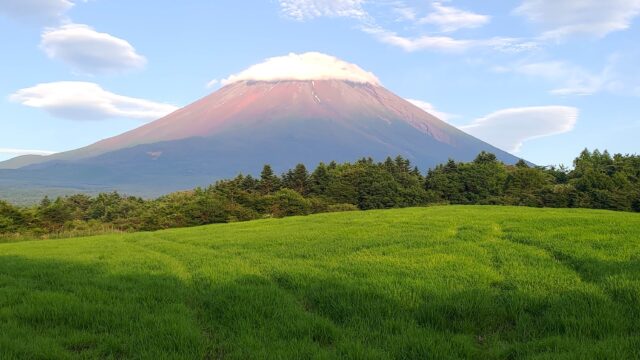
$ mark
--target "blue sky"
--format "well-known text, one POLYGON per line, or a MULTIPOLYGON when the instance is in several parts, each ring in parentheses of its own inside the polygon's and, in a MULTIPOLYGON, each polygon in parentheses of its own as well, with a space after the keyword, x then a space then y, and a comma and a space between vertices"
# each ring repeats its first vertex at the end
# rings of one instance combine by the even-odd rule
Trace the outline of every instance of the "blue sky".
POLYGON ((538 164, 568 164, 585 147, 625 153, 638 153, 640 129, 640 0, 518 0, 514 1, 304 0, 229 1, 75 0, 0 0, 0 115, 0 160, 29 152, 42 153, 74 149, 136 127, 218 89, 220 81, 270 57, 313 51, 329 54, 374 73, 386 88, 424 107, 466 131, 538 164))

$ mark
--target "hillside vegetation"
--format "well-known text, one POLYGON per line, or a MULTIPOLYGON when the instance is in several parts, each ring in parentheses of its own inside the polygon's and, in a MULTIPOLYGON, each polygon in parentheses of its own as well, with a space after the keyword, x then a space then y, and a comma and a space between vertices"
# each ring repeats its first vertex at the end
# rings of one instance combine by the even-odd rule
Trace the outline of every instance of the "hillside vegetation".
POLYGON ((117 234, 95 237, 0 244, 0 359, 37 358, 173 358, 177 359, 318 358, 353 358, 406 359, 445 358, 628 359, 640 357, 640 214, 596 210, 552 209, 481 206, 439 206, 433 207, 324 214, 131 234, 117 234))
POLYGON ((464 163, 449 162, 431 169, 424 175, 406 159, 399 157, 376 163, 370 158, 351 163, 320 163, 310 174, 302 163, 278 177, 269 165, 265 165, 259 178, 241 175, 233 179, 219 181, 208 187, 175 193, 151 200, 111 193, 105 193, 92 197, 83 194, 42 200, 38 206, 19 207, 0 201, 0 242, 37 237, 64 237, 122 231, 145 231, 266 218, 360 209, 364 210, 418 206, 432 204, 493 204, 564 208, 591 208, 630 211, 640 211, 640 155, 612 155, 606 152, 584 150, 574 162, 574 169, 547 167, 532 167, 523 161, 511 166, 501 162, 492 154, 482 152, 472 162, 464 163))

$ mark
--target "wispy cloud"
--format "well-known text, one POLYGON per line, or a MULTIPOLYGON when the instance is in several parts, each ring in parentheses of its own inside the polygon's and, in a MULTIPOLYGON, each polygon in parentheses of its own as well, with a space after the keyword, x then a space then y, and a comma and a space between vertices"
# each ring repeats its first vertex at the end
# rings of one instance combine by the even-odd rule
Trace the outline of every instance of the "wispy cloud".
POLYGON ((569 96, 583 96, 592 95, 602 92, 608 92, 620 95, 640 96, 638 89, 640 82, 640 71, 637 67, 637 57, 628 55, 612 54, 608 59, 603 68, 598 71, 592 71, 571 62, 557 60, 533 62, 519 62, 511 65, 494 67, 494 71, 502 73, 512 73, 545 80, 555 86, 548 92, 554 95, 569 96))
POLYGON ((205 85, 207 89, 211 89, 217 86, 220 82, 218 79, 212 79, 205 85))
POLYGON ((478 28, 490 22, 490 16, 480 14, 463 10, 450 6, 446 6, 441 1, 437 1, 432 4, 434 11, 419 20, 420 23, 436 25, 442 32, 452 32, 460 29, 469 28, 478 28))
POLYGON ((0 148, 0 154, 12 156, 31 155, 44 155, 42 156, 50 155, 56 153, 55 151, 41 150, 20 149, 12 148, 0 148))
POLYGON ((55 23, 65 16, 63 15, 74 6, 74 2, 67 0, 0 0, 0 14, 4 15, 9 18, 19 21, 24 21, 39 24, 43 23, 48 24, 55 23))
POLYGON ((543 30, 542 38, 547 39, 561 40, 573 36, 587 36, 602 37, 612 32, 624 30, 630 26, 632 20, 640 14, 640 0, 544 0, 525 0, 514 10, 515 14, 523 16, 531 22, 539 25, 543 30))
POLYGON ((79 24, 67 24, 62 26, 45 30, 42 35, 40 46, 50 58, 62 61, 70 66, 75 70, 83 73, 90 74, 118 73, 124 71, 143 68, 146 64, 146 59, 137 53, 134 47, 127 41, 106 33, 97 32, 87 25, 79 24))
POLYGON ((380 42, 411 52, 424 50, 442 52, 460 52, 475 48, 482 48, 495 50, 503 52, 516 52, 527 51, 537 47, 536 43, 532 41, 508 37, 499 37, 475 39, 462 39, 443 34, 466 28, 477 28, 486 24, 490 21, 490 17, 444 4, 444 0, 432 2, 433 11, 420 18, 417 10, 407 5, 402 1, 395 1, 376 3, 377 11, 367 11, 366 5, 371 3, 361 0, 281 0, 279 3, 283 14, 288 17, 300 21, 308 20, 320 17, 343 17, 355 19, 358 29, 372 36, 380 42), (382 25, 380 12, 396 14, 396 21, 407 22, 410 28, 417 28, 412 35, 404 35, 392 30, 387 26, 382 25), (425 25, 432 25, 434 31, 426 31, 421 28, 425 25))
POLYGON ((561 106, 541 106, 533 107, 510 108, 497 111, 474 121, 468 125, 459 127, 464 131, 499 148, 512 152, 519 152, 524 142, 532 139, 565 133, 573 130, 578 118, 579 110, 573 107, 561 106))
POLYGON ((112 118, 128 118, 148 121, 160 118, 178 109, 176 106, 147 100, 119 95, 105 90, 95 83, 83 82, 55 82, 39 84, 33 87, 22 89, 10 96, 10 100, 30 107, 42 109, 57 117, 73 120, 83 121, 90 120, 100 120, 112 118))
POLYGON ((497 37, 486 39, 458 39, 447 36, 436 36, 424 35, 416 37, 407 37, 401 36, 396 33, 380 27, 362 26, 363 31, 372 35, 381 42, 398 47, 408 52, 413 52, 421 50, 429 50, 443 52, 463 52, 472 49, 490 49, 507 53, 513 53, 533 50, 537 48, 537 43, 515 38, 505 38, 497 37))
POLYGON ((418 17, 418 13, 414 8, 407 6, 402 3, 396 3, 392 8, 392 12, 398 16, 397 21, 416 21, 418 17))
POLYGON ((372 35, 381 42, 398 47, 406 51, 411 52, 421 50, 431 50, 457 52, 466 50, 476 45, 473 41, 456 39, 446 36, 430 36, 426 35, 415 37, 407 37, 401 36, 394 32, 378 27, 365 26, 361 29, 367 33, 372 35))
POLYGON ((412 99, 406 99, 406 100, 430 114, 434 116, 443 121, 448 122, 452 119, 457 117, 457 115, 448 113, 439 110, 432 104, 428 102, 420 100, 412 99))
POLYGON ((282 13, 286 16, 301 21, 321 17, 349 17, 359 19, 367 17, 367 13, 362 6, 365 0, 279 0, 282 13))

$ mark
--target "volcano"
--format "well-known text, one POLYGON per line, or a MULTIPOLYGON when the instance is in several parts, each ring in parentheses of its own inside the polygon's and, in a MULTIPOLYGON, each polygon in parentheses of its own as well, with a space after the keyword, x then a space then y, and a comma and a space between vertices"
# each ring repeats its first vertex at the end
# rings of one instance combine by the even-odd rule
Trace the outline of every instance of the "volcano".
POLYGON ((351 161, 367 156, 381 161, 388 156, 402 155, 424 170, 449 160, 470 161, 481 151, 492 152, 505 163, 515 163, 518 158, 469 135, 428 113, 383 87, 373 75, 352 64, 316 52, 268 60, 226 80, 221 89, 162 118, 130 131, 79 149, 49 156, 35 156, 19 157, 0 164, 0 181, 54 187, 113 189, 133 193, 152 195, 208 184, 217 179, 233 176, 241 172, 255 174, 267 163, 281 172, 300 162, 312 167, 320 162, 351 161))

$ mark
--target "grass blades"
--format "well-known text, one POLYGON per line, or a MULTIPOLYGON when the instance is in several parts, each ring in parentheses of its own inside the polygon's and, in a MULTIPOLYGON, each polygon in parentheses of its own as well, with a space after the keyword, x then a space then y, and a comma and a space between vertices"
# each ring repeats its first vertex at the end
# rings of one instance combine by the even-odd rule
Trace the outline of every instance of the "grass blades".
POLYGON ((446 206, 438 207, 327 214, 144 233, 107 235, 98 237, 0 244, 0 359, 44 358, 52 359, 123 358, 227 359, 268 358, 374 358, 389 359, 464 358, 607 359, 640 357, 640 215, 605 211, 477 206, 446 206))

